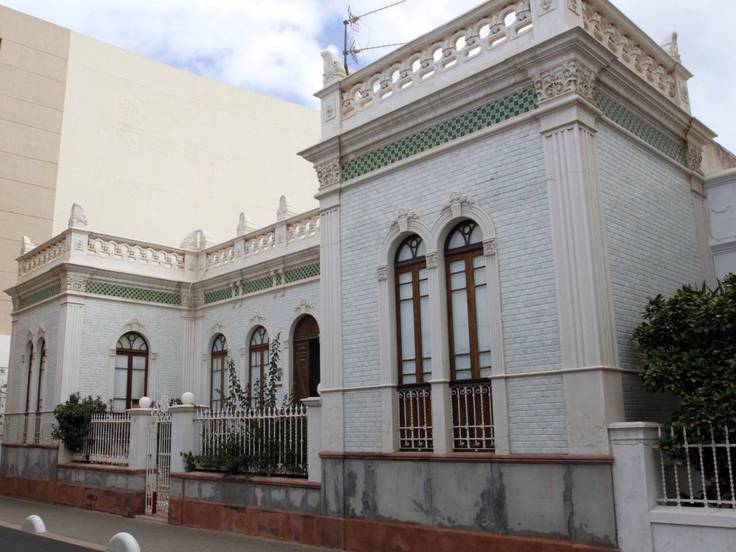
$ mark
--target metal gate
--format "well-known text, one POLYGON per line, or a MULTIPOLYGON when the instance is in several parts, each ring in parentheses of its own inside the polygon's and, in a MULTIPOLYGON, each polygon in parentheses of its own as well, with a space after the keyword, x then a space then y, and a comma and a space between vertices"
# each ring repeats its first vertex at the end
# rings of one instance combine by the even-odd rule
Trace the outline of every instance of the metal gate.
POLYGON ((171 418, 168 412, 157 410, 152 413, 152 420, 150 425, 147 446, 146 481, 146 514, 168 515, 170 479, 171 445, 171 418))

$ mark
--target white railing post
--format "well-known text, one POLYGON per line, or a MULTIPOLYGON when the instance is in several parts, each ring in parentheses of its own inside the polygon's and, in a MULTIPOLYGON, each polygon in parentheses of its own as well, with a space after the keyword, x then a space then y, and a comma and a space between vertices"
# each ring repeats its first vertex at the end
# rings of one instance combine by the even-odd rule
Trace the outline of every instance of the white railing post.
POLYGON ((183 393, 182 400, 187 404, 172 406, 168 409, 171 417, 171 449, 170 468, 171 472, 181 472, 185 471, 185 466, 182 454, 195 451, 195 425, 194 421, 197 409, 193 402, 193 396, 189 393, 183 393), (188 395, 187 400, 183 398, 188 395))
POLYGON ((307 426, 307 475, 309 481, 321 482, 321 460, 319 455, 321 451, 321 398, 317 397, 310 397, 300 401, 306 406, 307 426))
POLYGON ((657 449, 658 435, 658 424, 649 422, 629 422, 609 424, 609 436, 613 458, 613 481, 619 548, 628 552, 653 552, 653 545, 650 518, 650 512, 656 505, 659 488, 659 473, 657 449))
POLYGON ((127 410, 130 420, 130 426, 128 456, 128 468, 133 469, 146 469, 147 463, 147 447, 150 429, 153 422, 153 409, 149 408, 136 408, 127 410))

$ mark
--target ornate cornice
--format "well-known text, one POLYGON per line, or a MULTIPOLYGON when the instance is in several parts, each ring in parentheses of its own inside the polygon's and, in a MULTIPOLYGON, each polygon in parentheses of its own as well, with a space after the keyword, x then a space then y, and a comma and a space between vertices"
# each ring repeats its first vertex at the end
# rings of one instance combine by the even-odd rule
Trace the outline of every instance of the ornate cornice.
POLYGON ((593 87, 595 79, 594 71, 575 60, 570 60, 548 71, 542 72, 533 79, 535 90, 540 104, 557 98, 566 94, 576 94, 590 101, 593 99, 593 87))

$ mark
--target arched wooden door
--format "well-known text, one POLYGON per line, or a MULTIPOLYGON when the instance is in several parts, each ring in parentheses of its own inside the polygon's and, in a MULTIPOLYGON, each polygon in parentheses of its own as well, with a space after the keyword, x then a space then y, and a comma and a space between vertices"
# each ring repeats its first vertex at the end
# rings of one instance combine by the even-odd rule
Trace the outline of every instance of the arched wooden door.
POLYGON ((292 394, 295 401, 312 396, 317 396, 317 389, 320 379, 320 363, 319 328, 315 319, 309 315, 304 315, 298 320, 293 337, 293 369, 292 394))

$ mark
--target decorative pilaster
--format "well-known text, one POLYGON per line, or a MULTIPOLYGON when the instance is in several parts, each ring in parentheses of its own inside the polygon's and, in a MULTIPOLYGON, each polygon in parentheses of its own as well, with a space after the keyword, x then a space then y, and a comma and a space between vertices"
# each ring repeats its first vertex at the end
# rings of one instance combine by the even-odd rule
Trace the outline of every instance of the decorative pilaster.
POLYGON ((579 372, 568 372, 563 377, 566 405, 569 453, 608 453, 609 446, 606 428, 608 423, 623 419, 622 383, 619 373, 605 370, 616 365, 616 348, 613 313, 595 141, 597 111, 587 101, 592 95, 593 71, 578 60, 569 60, 534 77, 534 82, 541 103, 555 101, 556 108, 545 113, 540 119, 546 167, 553 254, 556 272, 558 315, 560 331, 561 368, 587 368, 579 372))
POLYGON ((320 306, 321 335, 320 374, 320 390, 322 397, 322 445, 324 450, 342 451, 344 447, 343 428, 343 404, 342 305, 340 213, 339 204, 335 202, 320 211, 320 306))
POLYGON ((57 354, 56 390, 55 404, 63 403, 68 399, 69 395, 79 390, 79 373, 82 333, 82 320, 84 304, 84 299, 80 297, 67 295, 61 302, 59 332, 59 346, 57 354))
POLYGON ((708 139, 704 134, 704 131, 697 122, 693 122, 687 137, 688 166, 692 172, 690 176, 690 187, 692 194, 699 254, 704 268, 705 281, 712 286, 717 283, 717 279, 710 241, 711 235, 708 208, 706 204, 705 183, 704 174, 702 169, 703 153, 703 148, 708 139))

